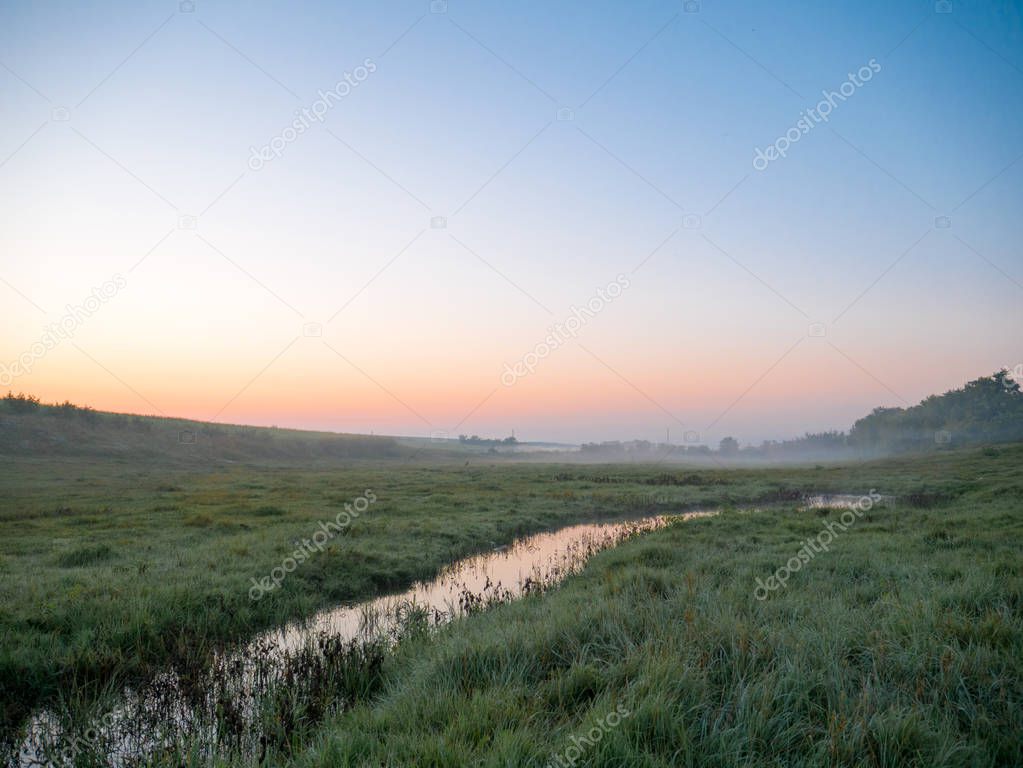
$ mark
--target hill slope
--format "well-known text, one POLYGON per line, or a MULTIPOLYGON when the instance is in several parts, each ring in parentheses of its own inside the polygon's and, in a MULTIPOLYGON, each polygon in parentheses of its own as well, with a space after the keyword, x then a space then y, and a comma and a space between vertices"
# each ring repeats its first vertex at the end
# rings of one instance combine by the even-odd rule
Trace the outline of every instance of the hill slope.
POLYGON ((135 461, 157 460, 173 464, 190 464, 200 462, 288 462, 301 461, 399 458, 412 453, 392 438, 362 435, 219 424, 181 419, 99 412, 67 403, 60 405, 45 405, 32 398, 10 395, 0 401, 0 454, 42 457, 71 456, 101 458, 129 458, 135 461))

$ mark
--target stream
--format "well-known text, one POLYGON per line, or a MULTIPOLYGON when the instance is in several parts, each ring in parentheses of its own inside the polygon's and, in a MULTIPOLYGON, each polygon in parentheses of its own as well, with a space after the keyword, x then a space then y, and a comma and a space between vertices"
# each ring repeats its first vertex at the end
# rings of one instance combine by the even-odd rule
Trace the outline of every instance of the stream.
MULTIPOLYGON (((160 754, 204 763, 233 753, 257 763, 271 750, 294 743, 294 733, 319 722, 371 692, 387 652, 404 637, 527 594, 545 591, 582 568, 592 555, 675 520, 712 516, 718 510, 695 510, 683 514, 574 525, 518 538, 511 543, 449 564, 432 580, 415 583, 405 591, 330 609, 259 634, 253 639, 220 652, 197 669, 167 669, 140 685, 123 688, 103 710, 71 714, 64 709, 42 709, 29 718, 0 761, 9 768, 90 765, 133 766, 160 754)), ((864 497, 843 495, 804 497, 803 508, 851 508, 864 497)))
POLYGON ((510 544, 454 562, 429 581, 414 583, 409 589, 351 605, 335 607, 263 633, 244 644, 222 652, 200 671, 165 670, 141 686, 123 688, 114 705, 89 717, 61 715, 54 709, 43 709, 32 716, 22 728, 20 742, 4 759, 8 768, 94 764, 129 767, 159 753, 176 754, 199 747, 202 759, 234 751, 258 761, 269 744, 287 740, 288 717, 305 721, 320 719, 343 707, 364 670, 379 667, 385 651, 412 629, 432 627, 529 593, 546 590, 582 567, 591 556, 638 534, 664 526, 670 520, 709 516, 717 512, 705 510, 675 515, 575 525, 518 538, 510 544))

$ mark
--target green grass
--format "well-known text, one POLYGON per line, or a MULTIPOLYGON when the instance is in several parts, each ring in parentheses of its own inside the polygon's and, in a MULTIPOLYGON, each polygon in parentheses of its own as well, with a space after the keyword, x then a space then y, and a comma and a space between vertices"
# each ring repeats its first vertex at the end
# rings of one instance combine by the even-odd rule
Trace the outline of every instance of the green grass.
MULTIPOLYGON (((756 577, 766 578, 838 514, 789 510, 727 511, 719 517, 674 524, 595 557, 582 573, 555 590, 458 621, 425 640, 407 640, 385 665, 383 689, 376 697, 333 720, 295 761, 299 766, 550 766, 616 709, 630 713, 583 748, 576 766, 1017 766, 1023 763, 1023 467, 1017 449, 971 464, 979 481, 974 489, 943 501, 933 496, 870 511, 763 602, 753 596, 756 577)), ((938 466, 922 460, 917 467, 940 492, 938 466)))
POLYGON ((56 559, 56 563, 59 567, 68 568, 90 566, 109 560, 113 557, 113 551, 109 545, 92 546, 86 545, 69 549, 61 553, 56 559))
POLYGON ((102 412, 70 405, 40 405, 27 401, 0 398, 0 454, 21 457, 45 457, 54 461, 68 456, 83 460, 94 459, 161 462, 165 466, 177 467, 211 465, 241 461, 315 462, 374 457, 380 459, 404 456, 411 452, 388 437, 208 423, 184 419, 102 412))
MULTIPOLYGON (((998 510, 1005 527, 1020 501, 1021 448, 1014 446, 853 465, 779 469, 714 470, 660 466, 496 465, 365 463, 309 468, 240 465, 204 471, 129 460, 7 458, 0 467, 0 554, 0 700, 10 721, 41 700, 67 690, 145 673, 174 658, 195 658, 217 644, 338 602, 359 600, 432 575, 446 562, 526 533, 585 519, 672 512, 690 508, 782 499, 804 491, 865 492, 872 488, 935 506, 925 511, 935 524, 954 509, 960 516, 979 506, 998 510), (380 499, 343 534, 288 576, 281 589, 257 603, 247 599, 251 578, 265 576, 294 546, 369 487, 380 499)), ((597 606, 609 615, 628 596, 649 592, 651 603, 624 617, 614 636, 648 648, 653 627, 639 621, 675 593, 685 570, 712 556, 730 574, 759 558, 773 562, 778 552, 760 545, 779 533, 773 512, 760 519, 731 517, 710 524, 749 528, 739 542, 726 539, 712 526, 700 548, 679 550, 673 530, 649 539, 660 545, 616 577, 622 599, 601 598, 576 616, 560 616, 582 638, 597 606)), ((973 541, 951 525, 928 528, 927 547, 940 554, 959 558, 973 541)), ((1016 579, 1013 561, 984 561, 1016 579)), ((783 604, 797 591, 791 582, 785 594, 757 609, 783 604)), ((906 528, 902 519, 883 534, 895 541, 906 528)), ((549 632, 524 620, 523 631, 548 638, 549 632)), ((873 571, 865 570, 868 585, 847 584, 850 595, 873 584, 873 571)), ((511 611, 540 610, 532 600, 511 611)), ((625 556, 631 548, 602 559, 597 565, 625 556)), ((526 673, 511 666, 502 673, 512 677, 526 673)), ((540 605, 560 606, 561 593, 540 605)), ((557 657, 578 649, 554 646, 557 657)), ((1018 530, 1007 542, 1019 548, 1018 530)))

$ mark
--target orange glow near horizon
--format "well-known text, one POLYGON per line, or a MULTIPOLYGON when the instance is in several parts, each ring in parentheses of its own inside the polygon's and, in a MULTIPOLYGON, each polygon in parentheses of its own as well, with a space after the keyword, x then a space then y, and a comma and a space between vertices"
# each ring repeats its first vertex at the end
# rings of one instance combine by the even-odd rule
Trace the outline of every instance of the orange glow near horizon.
MULTIPOLYGON (((639 361, 625 361, 626 379, 578 348, 565 348, 538 362, 535 372, 505 387, 497 365, 490 374, 451 376, 446 368, 408 370, 377 360, 372 373, 356 360, 344 361, 319 338, 300 338, 264 370, 240 358, 209 360, 194 372, 143 358, 119 360, 109 353, 91 358, 73 348, 54 350, 53 359, 44 359, 30 378, 14 381, 10 391, 26 391, 50 402, 67 400, 107 411, 151 414, 223 422, 355 432, 420 435, 458 433, 505 434, 516 428, 523 439, 595 440, 640 437, 657 440, 667 431, 680 439, 685 430, 703 431, 710 424, 714 435, 731 432, 737 422, 755 420, 758 414, 773 413, 779 418, 765 420, 763 430, 772 437, 791 437, 803 431, 791 419, 812 418, 814 429, 845 429, 876 405, 909 405, 924 397, 930 371, 897 359, 886 370, 893 381, 914 383, 911 391, 890 390, 818 339, 804 339, 757 382, 752 374, 730 370, 718 360, 638 366, 639 361), (828 422, 813 413, 834 411, 838 402, 846 421, 828 422), (579 423, 591 426, 566 433, 579 423)), ((749 370, 765 370, 774 362, 762 354, 748 365, 749 370)), ((467 371, 470 360, 456 364, 467 371)))
POLYGON ((444 15, 388 3, 320 4, 296 15, 273 3, 251 5, 242 16, 215 2, 181 14, 152 3, 122 3, 111 13, 7 3, 0 85, 0 255, 0 394, 9 390, 111 410, 296 427, 418 435, 448 431, 560 441, 658 439, 692 429, 709 443, 729 434, 747 443, 848 426, 878 405, 903 406, 1020 362, 1023 163, 1017 163, 1023 82, 1004 57, 1020 44, 1000 14, 966 4, 923 23, 909 4, 883 3, 867 14, 828 3, 802 4, 800 25, 749 2, 706 11, 728 25, 728 46, 692 13, 666 21, 658 4, 547 3, 541 15, 523 4, 458 3, 469 37, 444 15), (788 135, 820 89, 850 88, 845 72, 892 46, 898 30, 905 44, 834 110, 846 142, 820 126, 795 143, 788 135), (386 51, 371 74, 304 132, 285 138, 297 115, 367 56, 386 51), (30 352, 51 326, 93 301, 68 337, 37 358, 30 352), (506 367, 536 357, 535 371, 508 386, 501 383, 506 367), (759 168, 757 151, 785 138, 791 150, 759 168), (802 105, 768 73, 781 72, 809 99, 802 105), (8 367, 27 354, 31 370, 12 376, 8 367), (109 283, 117 289, 97 303, 92 292, 109 283), (738 50, 756 51, 760 69, 738 50))

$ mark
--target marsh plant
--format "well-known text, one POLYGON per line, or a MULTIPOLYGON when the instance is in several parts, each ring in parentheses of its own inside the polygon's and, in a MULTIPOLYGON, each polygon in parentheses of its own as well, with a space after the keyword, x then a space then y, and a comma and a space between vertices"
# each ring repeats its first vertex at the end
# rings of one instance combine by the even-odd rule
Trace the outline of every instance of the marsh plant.
POLYGON ((251 600, 258 601, 267 594, 279 588, 288 574, 293 572, 317 552, 323 552, 327 545, 335 536, 343 534, 360 514, 364 512, 378 499, 371 489, 366 489, 363 495, 356 498, 352 504, 345 504, 343 509, 336 514, 333 520, 318 523, 318 529, 309 537, 301 540, 295 550, 283 559, 280 564, 271 569, 269 575, 257 580, 254 576, 251 580, 252 585, 248 593, 251 600))
POLYGON ((17 765, 81 766, 86 765, 134 765, 153 757, 174 762, 207 762, 229 754, 247 762, 261 762, 269 753, 289 753, 293 744, 324 718, 376 691, 388 642, 385 638, 354 640, 319 635, 300 648, 283 652, 271 643, 254 643, 238 654, 220 655, 205 667, 169 671, 123 693, 115 707, 93 723, 84 723, 81 714, 67 709, 41 714, 31 723, 17 765))
POLYGON ((884 498, 872 488, 869 494, 861 497, 842 511, 838 521, 828 521, 816 535, 805 539, 803 546, 764 582, 758 575, 756 579, 757 586, 754 591, 754 597, 761 601, 766 600, 770 593, 785 586, 792 574, 798 572, 815 558, 818 553, 830 551, 830 546, 840 534, 846 531, 884 498))
POLYGON ((466 572, 506 555, 504 550, 477 556, 443 570, 434 583, 445 586, 443 603, 423 604, 412 589, 407 597, 373 602, 360 608, 358 625, 353 634, 325 630, 311 623, 295 637, 281 632, 268 632, 246 645, 210 654, 204 662, 181 663, 121 692, 105 697, 106 713, 98 719, 90 715, 97 710, 95 702, 66 703, 33 717, 13 765, 131 765, 153 760, 162 764, 209 764, 223 759, 258 765, 270 758, 291 757, 308 740, 317 725, 379 692, 388 660, 407 643, 429 642, 433 635, 454 619, 481 614, 526 595, 541 595, 584 566, 591 556, 664 524, 661 518, 609 527, 600 535, 588 535, 570 542, 541 565, 537 565, 515 583, 506 585, 488 578, 475 590, 462 580, 466 572))
POLYGON ((546 764, 545 768, 573 768, 586 755, 587 751, 596 747, 608 732, 619 726, 622 722, 633 713, 623 705, 619 704, 616 709, 605 716, 596 720, 593 726, 580 736, 574 734, 569 737, 570 745, 560 753, 556 755, 546 764))

